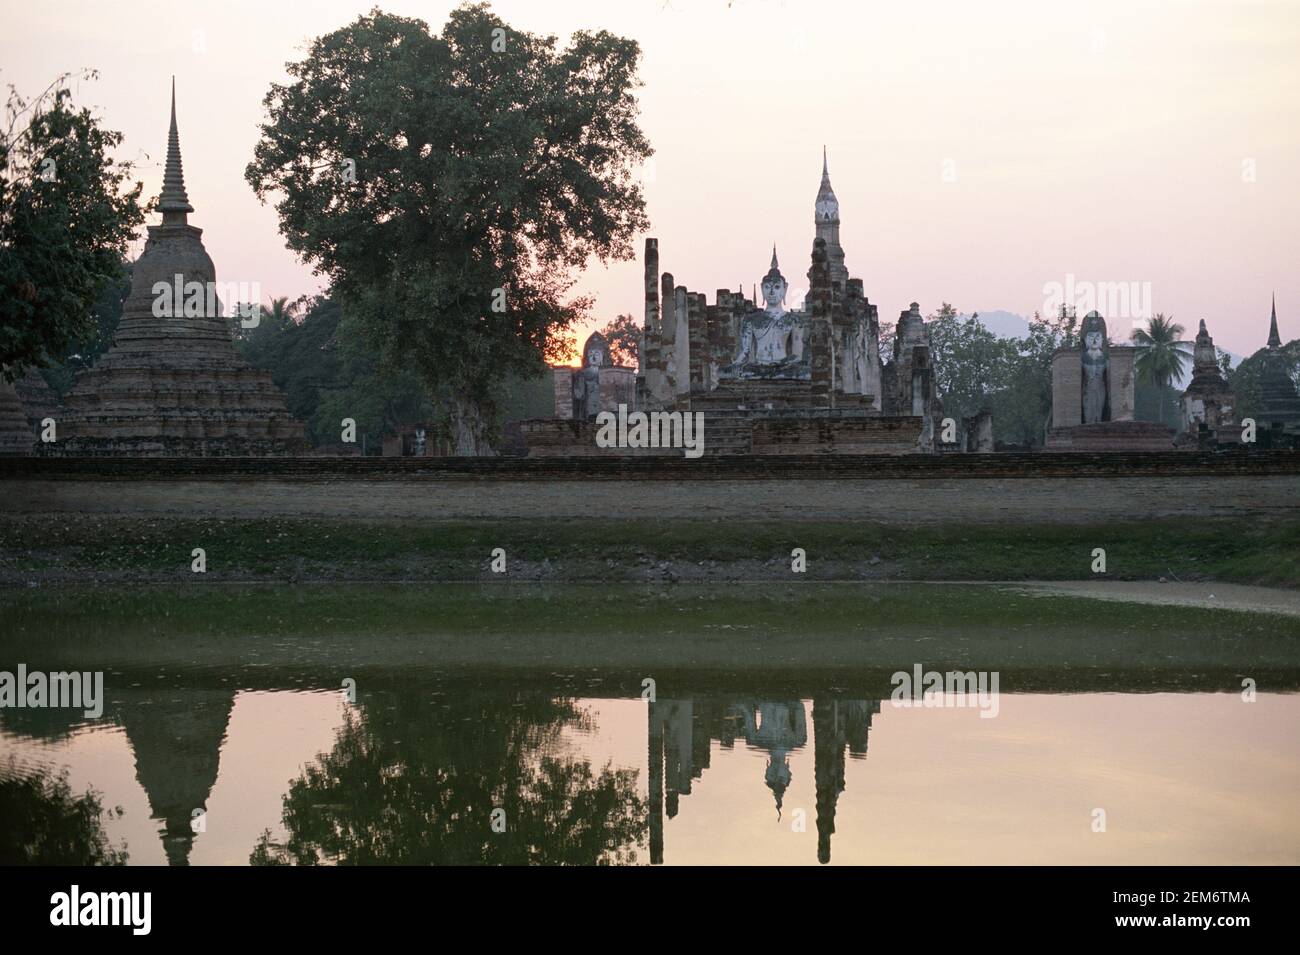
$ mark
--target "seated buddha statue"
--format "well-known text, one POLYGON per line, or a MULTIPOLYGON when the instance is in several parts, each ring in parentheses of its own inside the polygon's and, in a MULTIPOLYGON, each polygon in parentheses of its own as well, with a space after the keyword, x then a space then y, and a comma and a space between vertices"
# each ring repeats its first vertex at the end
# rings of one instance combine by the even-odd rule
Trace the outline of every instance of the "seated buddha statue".
POLYGON ((742 317, 733 363, 719 370, 720 376, 738 378, 765 377, 808 377, 811 370, 804 351, 804 327, 796 316, 784 308, 784 300, 789 286, 778 268, 777 255, 774 247, 770 269, 763 279, 761 285, 765 309, 752 311, 742 317))

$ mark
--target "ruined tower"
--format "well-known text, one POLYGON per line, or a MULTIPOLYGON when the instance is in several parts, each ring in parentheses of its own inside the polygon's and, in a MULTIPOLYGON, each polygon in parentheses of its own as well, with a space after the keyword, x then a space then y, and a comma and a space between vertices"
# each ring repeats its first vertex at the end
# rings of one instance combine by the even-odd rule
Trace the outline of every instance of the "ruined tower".
POLYGON ((823 169, 819 190, 815 202, 815 239, 820 239, 825 242, 831 282, 839 286, 839 292, 842 296, 848 277, 848 272, 844 264, 845 257, 840 242, 839 228, 840 224, 839 205, 830 183, 826 151, 824 146, 823 169))
POLYGON ((47 448, 54 453, 81 455, 119 454, 173 456, 286 455, 305 448, 303 426, 289 415, 283 397, 266 372, 252 369, 233 347, 230 327, 215 296, 216 270, 201 240, 202 230, 187 223, 192 209, 184 186, 173 85, 166 166, 157 208, 162 214, 162 224, 149 227, 145 249, 134 267, 131 290, 111 349, 81 378, 66 399, 66 417, 59 421, 59 439, 47 448), (179 296, 163 290, 185 289, 184 308, 177 308, 179 296), (190 299, 190 289, 206 292, 190 299))

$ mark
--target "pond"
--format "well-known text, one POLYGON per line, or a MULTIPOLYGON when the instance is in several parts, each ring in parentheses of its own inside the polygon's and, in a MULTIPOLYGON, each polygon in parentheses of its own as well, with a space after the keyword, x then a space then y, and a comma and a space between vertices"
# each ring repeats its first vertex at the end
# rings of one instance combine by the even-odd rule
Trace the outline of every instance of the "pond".
POLYGON ((4 859, 145 864, 397 863, 864 864, 1296 864, 1300 847, 1300 619, 1276 615, 1035 595, 1000 585, 735 586, 308 585, 111 591, 46 588, 1 593, 0 672, 103 674, 98 716, 70 706, 6 706, 0 713, 0 801, 4 859))

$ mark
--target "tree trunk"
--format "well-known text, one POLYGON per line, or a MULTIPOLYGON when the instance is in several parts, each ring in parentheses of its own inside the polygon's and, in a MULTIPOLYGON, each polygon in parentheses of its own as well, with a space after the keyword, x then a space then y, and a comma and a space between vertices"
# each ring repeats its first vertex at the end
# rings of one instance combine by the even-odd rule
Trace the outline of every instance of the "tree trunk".
POLYGON ((472 399, 458 398, 449 402, 448 412, 450 421, 453 456, 494 456, 495 452, 490 446, 487 436, 487 417, 480 403, 472 399))

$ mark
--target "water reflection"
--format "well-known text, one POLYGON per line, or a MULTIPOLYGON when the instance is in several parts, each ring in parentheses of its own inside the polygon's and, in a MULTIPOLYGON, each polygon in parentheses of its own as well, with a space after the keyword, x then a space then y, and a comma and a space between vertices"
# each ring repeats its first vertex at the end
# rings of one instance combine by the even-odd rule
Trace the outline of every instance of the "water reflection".
POLYGON ((723 692, 657 698, 577 697, 557 675, 558 693, 512 685, 510 674, 395 676, 347 704, 338 690, 314 687, 232 689, 185 685, 184 676, 132 673, 134 685, 110 694, 103 720, 92 723, 0 711, 0 804, 5 805, 6 856, 20 862, 68 860, 68 846, 85 848, 84 861, 149 863, 248 862, 255 864, 650 864, 693 862, 1128 861, 1295 861, 1300 858, 1299 694, 1264 694, 1251 706, 1229 693, 1004 695, 998 719, 980 719, 974 709, 912 710, 829 687, 787 697, 723 692), (1108 807, 1115 832, 1101 840, 1086 826, 1092 806, 1108 807), (42 836, 15 836, 10 819, 39 819, 42 836), (74 804, 88 788, 96 790, 94 806, 74 804), (196 811, 209 813, 206 829, 191 825, 196 811), (68 770, 72 787, 49 784, 68 770))
MULTIPOLYGON (((766 756, 762 782, 772 793, 777 821, 782 821, 783 798, 794 777, 789 763, 790 752, 804 748, 808 737, 806 707, 801 700, 780 701, 705 699, 698 700, 659 700, 649 704, 649 837, 652 864, 664 862, 664 817, 675 818, 679 811, 679 797, 690 794, 692 779, 699 779, 709 766, 712 741, 717 741, 724 750, 733 750, 737 738, 766 756)), ((880 700, 822 699, 812 701, 817 849, 818 862, 829 863, 837 802, 845 787, 845 752, 858 759, 865 758, 872 715, 880 712, 880 700)))
POLYGON ((561 729, 584 725, 584 709, 570 700, 523 693, 482 693, 431 704, 427 693, 414 690, 376 693, 347 715, 334 746, 291 783, 284 800, 285 840, 264 836, 250 859, 256 864, 434 864, 586 864, 635 862, 644 840, 645 803, 636 790, 636 771, 601 767, 558 751, 561 729))
POLYGON ((1033 597, 996 587, 922 585, 786 588, 438 587, 216 588, 0 594, 0 669, 104 671, 104 714, 89 722, 76 709, 0 709, 0 852, 21 862, 130 860, 133 864, 720 863, 1291 863, 1300 862, 1300 621, 1267 615, 1033 597), (892 674, 922 669, 1000 674, 999 705, 985 708, 894 708, 892 674), (1103 838, 1089 824, 1099 806, 1111 822, 1103 838), (1256 703, 1245 700, 1243 679, 1260 690, 1256 703), (650 676, 658 696, 641 698, 650 676))

